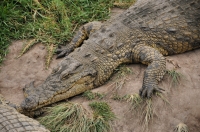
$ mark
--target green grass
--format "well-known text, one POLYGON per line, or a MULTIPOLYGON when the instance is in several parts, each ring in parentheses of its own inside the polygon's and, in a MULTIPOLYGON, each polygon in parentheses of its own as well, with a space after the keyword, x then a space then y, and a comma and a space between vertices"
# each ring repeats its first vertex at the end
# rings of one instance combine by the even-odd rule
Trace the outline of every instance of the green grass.
POLYGON ((82 105, 75 103, 71 103, 67 102, 69 103, 63 103, 53 107, 49 107, 45 116, 41 117, 37 120, 52 132, 108 132, 112 129, 110 123, 115 117, 114 113, 111 110, 109 106, 106 102, 93 102, 89 104, 89 105, 93 111, 93 114, 88 112, 82 105))
POLYGON ((100 116, 106 121, 108 121, 114 119, 115 117, 114 113, 112 112, 110 106, 105 102, 93 102, 88 105, 94 110, 94 118, 98 118, 100 116))
MULTIPOLYGON (((43 1, 35 0, 0 0, 0 26, 1 30, 0 35, 1 36, 0 41, 0 64, 1 64, 8 52, 8 47, 12 40, 25 39, 30 39, 35 41, 31 44, 29 43, 24 46, 25 47, 19 55, 24 54, 30 47, 39 42, 41 42, 48 47, 53 44, 55 48, 59 45, 64 44, 69 41, 73 34, 76 29, 81 25, 88 22, 96 20, 101 21, 105 20, 109 18, 110 10, 114 5, 115 0, 41 0, 43 1)), ((128 0, 122 0, 122 2, 126 2, 128 0)), ((51 56, 50 54, 46 56, 51 56)), ((51 60, 50 58, 47 59, 51 60)))
MULTIPOLYGON (((0 50, 1 48, 0 55, 0 61, 1 63, 6 54, 7 50, 9 44, 12 39, 30 39, 35 38, 35 44, 38 42, 42 42, 47 46, 51 44, 58 45, 62 44, 67 41, 69 41, 72 35, 74 30, 81 25, 90 21, 97 20, 104 20, 108 18, 110 11, 111 6, 112 8, 112 2, 108 0, 97 0, 99 1, 93 0, 90 1, 86 0, 68 0, 64 1, 60 0, 45 0, 41 1, 35 0, 2 0, 0 3, 0 11, 1 9, 0 16, 1 21, 0 24, 1 30, 0 50)), ((28 47, 25 51, 29 48, 28 47)))
POLYGON ((118 80, 119 79, 120 79, 128 75, 133 74, 133 72, 130 68, 125 65, 123 65, 119 66, 119 67, 115 69, 115 73, 118 75, 116 75, 118 80))
POLYGON ((130 96, 128 95, 126 95, 121 97, 118 93, 114 93, 112 97, 113 100, 122 101, 128 99, 126 98, 130 96))
POLYGON ((178 86, 176 85, 180 84, 180 80, 183 75, 180 73, 174 70, 167 70, 167 73, 171 79, 171 85, 174 86, 178 86))
POLYGON ((102 99, 104 99, 102 98, 106 95, 105 94, 92 92, 90 90, 85 92, 84 92, 82 96, 88 99, 88 100, 99 99, 99 100, 102 99))
POLYGON ((93 125, 91 131, 94 132, 109 132, 111 130, 111 126, 110 122, 114 119, 116 118, 116 117, 112 111, 111 110, 110 106, 105 102, 93 102, 88 105, 93 109, 93 125))
POLYGON ((78 104, 68 103, 64 103, 53 107, 49 108, 46 116, 39 118, 40 123, 42 124, 51 131, 54 132, 79 132, 77 131, 87 132, 89 131, 89 127, 91 124, 90 118, 87 117, 88 113, 87 112, 82 106, 78 104))

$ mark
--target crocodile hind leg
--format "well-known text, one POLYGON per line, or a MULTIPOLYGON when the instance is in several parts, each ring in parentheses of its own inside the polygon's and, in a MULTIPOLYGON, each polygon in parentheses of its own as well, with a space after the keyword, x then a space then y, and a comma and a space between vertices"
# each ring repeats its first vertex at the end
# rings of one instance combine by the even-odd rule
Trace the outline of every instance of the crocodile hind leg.
POLYGON ((58 54, 57 57, 58 58, 59 58, 63 57, 67 55, 71 52, 76 48, 80 46, 83 42, 85 40, 89 37, 90 34, 99 29, 100 29, 100 28, 102 24, 103 23, 96 21, 92 21, 94 22, 90 22, 86 24, 81 27, 80 28, 74 36, 71 42, 65 46, 65 47, 61 49, 57 49, 56 53, 58 54))
POLYGON ((140 45, 136 45, 133 50, 132 49, 134 61, 143 63, 144 64, 148 65, 148 66, 144 73, 143 83, 142 87, 139 92, 142 97, 151 97, 152 93, 155 91, 160 91, 160 93, 162 89, 158 87, 158 83, 163 77, 165 73, 166 67, 166 61, 164 56, 157 50, 151 47, 147 46, 144 44, 138 44, 140 45))

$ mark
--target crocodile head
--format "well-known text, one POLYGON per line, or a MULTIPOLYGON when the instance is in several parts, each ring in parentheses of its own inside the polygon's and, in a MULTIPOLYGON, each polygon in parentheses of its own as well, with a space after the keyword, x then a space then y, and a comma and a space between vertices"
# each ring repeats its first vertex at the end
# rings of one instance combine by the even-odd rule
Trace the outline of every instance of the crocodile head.
POLYGON ((88 65, 85 65, 71 57, 68 56, 60 63, 58 65, 54 70, 53 68, 52 74, 48 76, 48 77, 45 82, 37 87, 36 86, 35 88, 33 83, 30 84, 25 86, 24 91, 25 99, 21 104, 21 108, 26 111, 30 111, 35 110, 42 107, 55 102, 66 99, 73 96, 77 95, 87 90, 94 88, 94 82, 97 72, 96 70, 88 65))

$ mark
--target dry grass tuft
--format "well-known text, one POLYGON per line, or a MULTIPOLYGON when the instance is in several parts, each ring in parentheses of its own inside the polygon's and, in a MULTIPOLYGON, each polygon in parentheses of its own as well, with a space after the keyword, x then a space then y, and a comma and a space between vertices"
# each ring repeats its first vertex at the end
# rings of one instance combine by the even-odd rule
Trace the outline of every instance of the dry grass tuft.
POLYGON ((126 101, 131 103, 132 107, 131 109, 133 110, 137 110, 138 107, 143 103, 144 99, 139 96, 141 95, 135 94, 131 95, 130 95, 123 99, 127 100, 126 101))
POLYGON ((180 73, 174 70, 167 70, 167 74, 171 77, 171 85, 174 86, 178 86, 176 85, 180 84, 180 80, 183 75, 180 73))
POLYGON ((136 2, 136 0, 115 0, 114 5, 115 7, 122 8, 127 8, 136 2))
POLYGON ((114 114, 111 110, 110 106, 105 102, 93 102, 89 104, 91 108, 92 108, 94 112, 93 113, 93 125, 91 131, 92 132, 109 132, 111 130, 111 126, 110 121, 111 121, 116 118, 114 114))
POLYGON ((91 124, 91 122, 87 115, 89 115, 87 111, 80 105, 78 104, 68 103, 64 103, 53 107, 52 107, 48 109, 48 113, 46 116, 39 118, 40 123, 47 127, 47 128, 53 132, 68 132, 68 131, 72 132, 76 132, 80 131, 83 132, 87 132, 89 131, 89 127, 91 124))
POLYGON ((48 69, 51 61, 53 57, 55 49, 56 49, 56 46, 53 44, 51 44, 47 46, 48 50, 47 49, 48 53, 47 51, 46 62, 46 69, 48 69))
POLYGON ((111 128, 110 121, 112 121, 115 117, 114 113, 111 110, 108 104, 104 102, 94 102, 89 104, 93 111, 93 115, 83 108, 83 106, 76 103, 63 103, 54 107, 52 107, 48 108, 47 113, 44 117, 39 118, 40 123, 47 127, 50 131, 55 132, 109 132, 111 128))
MULTIPOLYGON (((131 110, 132 110, 134 115, 143 115, 140 117, 141 121, 140 121, 143 125, 143 130, 148 130, 149 123, 153 121, 153 117, 158 117, 155 110, 154 105, 154 103, 153 103, 155 99, 154 97, 150 98, 141 98, 140 95, 136 94, 132 94, 134 95, 128 95, 121 97, 117 96, 117 100, 124 100, 130 103, 131 103, 131 110)), ((156 92, 155 95, 156 95, 155 97, 161 98, 163 102, 166 102, 164 103, 170 105, 170 103, 162 93, 156 92)))
POLYGON ((37 43, 38 42, 34 39, 29 40, 27 43, 24 44, 24 45, 21 51, 21 52, 17 58, 21 57, 21 56, 29 50, 33 45, 37 43))
POLYGON ((88 99, 88 100, 99 99, 99 100, 104 99, 102 98, 106 95, 105 94, 101 93, 96 92, 98 93, 92 92, 89 90, 85 92, 84 92, 82 96, 88 99))

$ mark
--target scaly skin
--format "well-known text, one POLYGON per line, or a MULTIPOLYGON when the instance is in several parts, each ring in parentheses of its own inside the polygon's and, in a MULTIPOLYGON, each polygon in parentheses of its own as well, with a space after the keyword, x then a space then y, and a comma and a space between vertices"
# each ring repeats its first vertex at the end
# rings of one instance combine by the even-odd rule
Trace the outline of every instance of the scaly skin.
POLYGON ((91 30, 94 27, 98 27, 93 23, 83 26, 66 49, 58 49, 59 57, 67 55, 63 60, 53 71, 49 76, 44 83, 35 88, 33 84, 27 85, 24 89, 26 99, 22 102, 21 107, 24 111, 32 111, 47 105, 79 94, 85 91, 99 86, 105 83, 110 77, 113 72, 120 64, 127 63, 137 63, 139 62, 148 65, 148 66, 144 74, 143 84, 139 94, 143 97, 150 97, 154 91, 158 91, 162 90, 158 86, 158 82, 163 78, 166 68, 165 56, 181 53, 200 47, 200 0, 151 0, 144 0, 138 2, 114 20, 107 22, 96 31, 91 30), (84 41, 87 37, 88 39, 84 41), (76 48, 81 45, 81 47, 76 48))
POLYGON ((1 94, 0 97, 0 132, 48 132, 50 131, 46 129, 35 120, 32 119, 26 116, 21 114, 18 112, 13 108, 8 105, 4 102, 3 101, 1 94))

